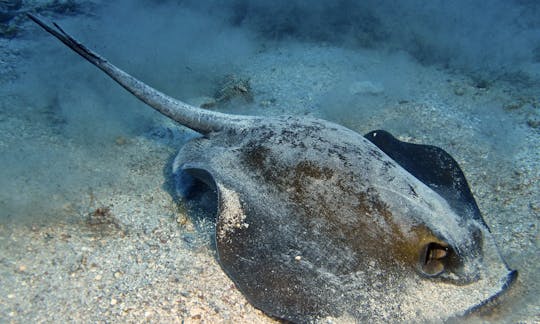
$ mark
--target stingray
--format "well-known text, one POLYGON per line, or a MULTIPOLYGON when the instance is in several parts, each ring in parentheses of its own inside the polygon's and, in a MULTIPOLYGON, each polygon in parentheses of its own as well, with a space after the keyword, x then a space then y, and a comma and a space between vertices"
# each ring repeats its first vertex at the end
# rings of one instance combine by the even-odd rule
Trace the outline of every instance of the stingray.
POLYGON ((402 142, 383 130, 374 131, 363 136, 338 124, 315 118, 290 116, 268 117, 233 115, 197 108, 163 94, 121 70, 62 30, 57 24, 49 25, 30 14, 32 20, 105 73, 135 96, 162 114, 200 134, 181 148, 173 163, 173 174, 178 192, 188 199, 203 189, 214 193, 216 212, 215 246, 217 260, 222 268, 252 305, 271 316, 293 322, 342 321, 438 321, 464 315, 492 300, 503 292, 516 277, 517 272, 509 269, 501 256, 458 164, 448 153, 438 147, 402 142))

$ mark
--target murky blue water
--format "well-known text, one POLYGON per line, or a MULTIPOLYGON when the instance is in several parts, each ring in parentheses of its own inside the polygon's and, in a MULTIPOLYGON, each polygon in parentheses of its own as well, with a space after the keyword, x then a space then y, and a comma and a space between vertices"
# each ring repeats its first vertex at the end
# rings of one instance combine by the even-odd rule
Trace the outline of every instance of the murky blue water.
MULTIPOLYGON (((309 115, 335 121, 362 133, 382 127, 403 139, 440 146, 452 154, 462 166, 485 218, 510 266, 521 272, 515 289, 495 312, 472 320, 539 321, 538 226, 540 211, 540 3, 536 1, 411 1, 230 1, 118 1, 73 1, 26 2, 17 10, 17 1, 0 1, 1 66, 0 79, 0 219, 3 240, 9 241, 11 230, 58 222, 77 225, 96 205, 131 185, 144 193, 146 189, 133 179, 134 170, 140 170, 140 178, 162 181, 166 187, 169 163, 174 153, 193 134, 166 121, 27 20, 23 12, 30 11, 60 23, 63 28, 125 70, 171 96, 191 102, 205 102, 217 111, 259 115, 309 115), (250 98, 227 90, 231 82, 250 84, 250 98), (151 168, 150 158, 158 156, 163 166, 151 168)), ((0 255, 4 280, 13 274, 10 261, 17 258, 16 243, 0 255)), ((0 318, 15 317, 9 300, 4 301, 0 318)))

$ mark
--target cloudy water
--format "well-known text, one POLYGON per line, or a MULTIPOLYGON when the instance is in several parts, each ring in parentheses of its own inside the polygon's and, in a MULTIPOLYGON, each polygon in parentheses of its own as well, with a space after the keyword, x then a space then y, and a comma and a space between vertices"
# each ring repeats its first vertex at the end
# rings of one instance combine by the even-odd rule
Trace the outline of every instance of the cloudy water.
POLYGON ((117 66, 164 93, 206 109, 228 113, 267 116, 290 115, 323 118, 345 126, 361 134, 382 128, 404 141, 439 146, 452 155, 460 165, 505 261, 520 274, 512 288, 496 303, 465 318, 471 322, 540 322, 539 292, 540 137, 540 2, 523 0, 463 1, 337 1, 263 0, 201 1, 0 0, 0 322, 58 321, 142 321, 271 322, 276 321, 250 305, 219 266, 213 241, 213 219, 205 217, 205 206, 192 206, 176 195, 171 168, 176 152, 197 134, 167 119, 148 107, 29 20, 25 13, 33 13, 48 22, 52 21, 117 66))

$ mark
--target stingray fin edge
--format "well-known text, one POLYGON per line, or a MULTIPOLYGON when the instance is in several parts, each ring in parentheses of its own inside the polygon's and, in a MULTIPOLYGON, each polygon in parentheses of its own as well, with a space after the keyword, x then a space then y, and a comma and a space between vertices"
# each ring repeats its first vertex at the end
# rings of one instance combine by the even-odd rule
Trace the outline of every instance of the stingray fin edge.
POLYGON ((472 193, 464 174, 459 165, 451 155, 444 150, 438 147, 429 145, 416 144, 400 141, 387 131, 381 130, 375 130, 363 136, 374 144, 397 163, 411 174, 445 199, 454 211, 463 217, 470 217, 487 227, 472 193))

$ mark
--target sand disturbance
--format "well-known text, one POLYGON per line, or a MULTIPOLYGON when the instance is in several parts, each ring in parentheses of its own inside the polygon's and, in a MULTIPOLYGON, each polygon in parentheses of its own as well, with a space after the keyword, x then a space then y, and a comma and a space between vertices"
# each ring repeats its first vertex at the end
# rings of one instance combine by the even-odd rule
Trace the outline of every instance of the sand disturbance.
MULTIPOLYGON (((21 150, 26 153, 44 148, 60 152, 47 164, 34 164, 14 182, 5 177, 0 204, 17 200, 34 207, 21 214, 10 213, 11 220, 4 213, 0 227, 0 319, 7 322, 124 321, 183 322, 273 322, 267 316, 250 306, 223 272, 216 261, 206 222, 188 219, 166 189, 168 162, 181 142, 162 120, 157 120, 150 133, 142 130, 136 135, 131 134, 127 141, 111 139, 110 144, 95 148, 81 147, 81 143, 71 143, 62 132, 62 125, 49 109, 38 121, 24 114, 34 104, 24 99, 32 88, 14 95, 4 85, 25 81, 17 76, 17 66, 32 58, 12 50, 21 43, 2 41, 2 97, 0 116, 0 146, 3 159, 21 150), (52 181, 76 173, 83 175, 76 190, 60 191, 61 181, 52 181), (56 184, 36 188, 36 181, 56 184), (53 216, 48 202, 58 202, 53 216), (35 222, 25 216, 44 215, 35 222)), ((293 48, 267 49, 246 61, 238 75, 249 75, 256 106, 247 106, 253 114, 306 114, 335 120, 361 133, 380 128, 391 130, 401 139, 440 146, 450 152, 462 166, 485 218, 503 255, 511 267, 521 271, 516 286, 498 307, 468 319, 474 322, 536 322, 540 313, 537 297, 539 290, 538 222, 540 210, 540 156, 540 136, 534 122, 538 117, 538 89, 517 83, 493 82, 487 87, 466 76, 416 64, 405 57, 393 56, 374 51, 356 52, 330 46, 313 46, 305 44, 293 48), (384 91, 356 91, 352 98, 348 96, 356 81, 380 85, 384 91), (377 77, 391 73, 391 78, 377 77)), ((80 89, 76 88, 72 94, 97 107, 104 104, 80 89)), ((17 157, 20 165, 27 154, 17 157)))

